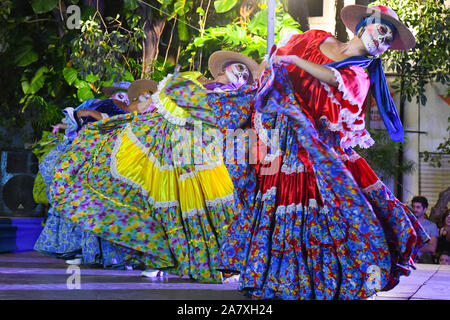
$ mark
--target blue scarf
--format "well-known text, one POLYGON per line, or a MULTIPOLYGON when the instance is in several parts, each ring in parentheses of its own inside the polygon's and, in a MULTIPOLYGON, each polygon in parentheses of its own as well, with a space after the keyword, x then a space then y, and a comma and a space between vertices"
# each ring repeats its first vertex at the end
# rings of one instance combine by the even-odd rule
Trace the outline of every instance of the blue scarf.
POLYGON ((369 76, 371 84, 370 86, 372 95, 374 97, 386 128, 392 140, 399 142, 403 142, 403 127, 395 106, 389 91, 383 68, 381 58, 375 58, 373 59, 365 56, 355 56, 343 60, 327 64, 325 66, 336 68, 341 68, 349 66, 358 66, 364 68, 368 68, 369 76))

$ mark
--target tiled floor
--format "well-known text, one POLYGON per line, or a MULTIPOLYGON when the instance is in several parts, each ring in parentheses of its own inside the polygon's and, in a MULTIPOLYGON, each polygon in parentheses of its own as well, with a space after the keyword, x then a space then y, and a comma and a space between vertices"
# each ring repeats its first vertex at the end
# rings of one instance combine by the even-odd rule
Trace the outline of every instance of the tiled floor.
MULTIPOLYGON (((35 252, 0 254, 0 300, 79 300, 167 300, 247 300, 244 296, 237 291, 237 284, 204 284, 170 275, 163 278, 151 279, 141 277, 139 271, 106 270, 82 266, 78 269, 69 267, 64 261, 43 256, 35 252)), ((430 265, 421 264, 409 277, 402 277, 399 285, 391 291, 379 293, 373 300, 450 300, 450 266, 430 265)))

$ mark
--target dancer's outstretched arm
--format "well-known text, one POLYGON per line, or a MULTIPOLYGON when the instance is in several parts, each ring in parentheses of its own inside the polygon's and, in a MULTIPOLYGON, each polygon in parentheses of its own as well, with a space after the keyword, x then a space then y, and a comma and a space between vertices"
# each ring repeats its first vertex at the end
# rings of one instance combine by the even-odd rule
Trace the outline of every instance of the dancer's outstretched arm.
POLYGON ((90 116, 96 119, 96 120, 100 120, 103 118, 102 113, 99 112, 94 110, 88 109, 81 109, 77 111, 77 116, 80 117, 86 117, 90 116))
POLYGON ((333 72, 327 67, 321 65, 301 58, 295 55, 288 55, 284 56, 275 56, 274 63, 278 63, 284 65, 289 65, 293 64, 300 68, 304 70, 319 80, 333 86, 338 85, 337 80, 333 72))

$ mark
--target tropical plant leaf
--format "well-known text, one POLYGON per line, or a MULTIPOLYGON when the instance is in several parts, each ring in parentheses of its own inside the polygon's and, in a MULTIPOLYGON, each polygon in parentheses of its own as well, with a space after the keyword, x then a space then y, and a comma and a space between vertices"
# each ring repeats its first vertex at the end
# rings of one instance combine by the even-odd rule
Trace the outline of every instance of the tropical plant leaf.
POLYGON ((38 56, 37 53, 33 50, 33 46, 30 44, 26 44, 18 48, 14 62, 17 66, 22 67, 28 66, 29 65, 38 60, 38 56))
POLYGON ((38 14, 41 13, 45 13, 50 11, 56 7, 58 3, 58 0, 33 0, 31 1, 31 5, 32 7, 34 12, 38 14))
POLYGON ((132 11, 133 10, 137 9, 139 6, 138 0, 124 0, 124 9, 132 11))
POLYGON ((227 12, 233 8, 238 2, 238 0, 217 0, 215 1, 214 2, 214 6, 217 13, 223 13, 227 12))
POLYGON ((79 87, 77 91, 77 96, 80 102, 81 100, 81 102, 95 97, 93 93, 90 88, 91 87, 79 87))
POLYGON ((184 16, 181 16, 177 24, 178 35, 180 40, 183 41, 188 41, 189 39, 189 32, 186 24, 186 20, 184 16))
POLYGON ((68 67, 67 67, 63 69, 63 74, 64 78, 69 85, 71 85, 76 81, 78 76, 78 72, 76 69, 68 67))
POLYGON ((50 72, 49 71, 49 69, 45 66, 40 67, 38 70, 31 81, 29 91, 32 95, 36 93, 44 86, 45 80, 47 77, 46 73, 50 72))
MULTIPOLYGON (((22 74, 21 83, 22 90, 24 93, 26 95, 30 93, 30 83, 28 79, 26 78, 25 74, 22 74)), ((23 102, 22 100, 21 103, 23 102)))
POLYGON ((99 80, 99 77, 98 76, 91 73, 84 79, 88 82, 95 82, 99 80))

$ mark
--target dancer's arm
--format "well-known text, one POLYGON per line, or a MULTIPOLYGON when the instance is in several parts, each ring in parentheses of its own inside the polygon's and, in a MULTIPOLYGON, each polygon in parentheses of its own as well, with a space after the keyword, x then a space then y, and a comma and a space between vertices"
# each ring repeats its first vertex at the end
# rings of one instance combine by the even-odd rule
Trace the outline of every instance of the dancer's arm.
POLYGON ((81 109, 77 111, 77 115, 79 118, 83 117, 87 117, 91 116, 93 118, 97 120, 99 120, 103 119, 102 113, 99 112, 94 110, 86 109, 81 109))
POLYGON ((330 84, 328 85, 336 86, 338 83, 336 78, 333 72, 328 68, 319 64, 303 59, 295 55, 288 55, 284 56, 276 56, 274 59, 274 63, 280 63, 278 64, 288 65, 293 64, 302 69, 321 81, 330 84))
POLYGON ((58 124, 53 126, 52 127, 52 134, 55 135, 59 132, 60 129, 65 129, 67 128, 67 124, 61 123, 58 124))

